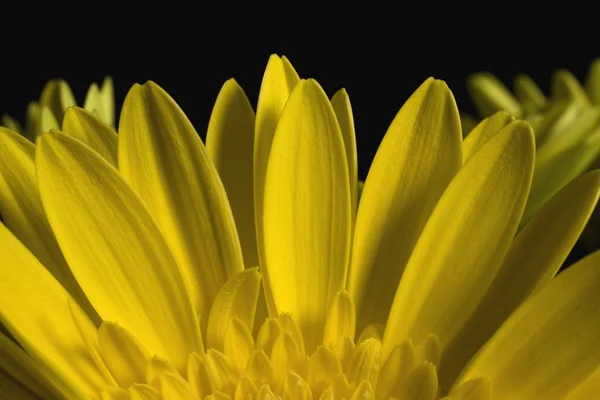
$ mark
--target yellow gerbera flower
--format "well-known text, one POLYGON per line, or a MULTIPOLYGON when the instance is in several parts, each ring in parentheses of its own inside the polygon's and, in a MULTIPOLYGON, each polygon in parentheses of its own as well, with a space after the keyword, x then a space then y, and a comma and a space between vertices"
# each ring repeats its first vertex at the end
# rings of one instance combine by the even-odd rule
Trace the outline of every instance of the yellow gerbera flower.
MULTIPOLYGON (((77 105, 75 97, 68 83, 62 79, 52 79, 44 86, 39 101, 33 101, 28 104, 26 115, 25 128, 16 120, 7 114, 3 114, 0 120, 0 126, 4 126, 23 135, 33 141, 42 132, 60 128, 65 112, 69 107, 77 105)), ((83 108, 95 114, 103 121, 114 127, 114 112, 115 108, 114 101, 114 89, 111 77, 106 77, 100 87, 95 83, 91 84, 85 97, 83 108)))
MULTIPOLYGON (((600 167, 600 58, 590 67, 584 88, 571 73, 564 69, 556 70, 552 77, 551 94, 548 98, 528 75, 522 74, 515 76, 513 93, 498 79, 490 73, 478 73, 470 75, 467 86, 474 104, 481 117, 488 117, 502 110, 516 117, 525 119, 533 126, 536 140, 536 160, 535 173, 531 196, 524 219, 528 219, 549 199, 568 183, 586 171, 600 167)), ((595 249, 600 248, 600 216, 595 214, 584 235, 588 245, 595 249)), ((463 132, 467 134, 477 121, 463 113, 463 132)), ((507 116, 496 116, 501 119, 507 116)))
POLYGON ((573 399, 593 398, 598 390, 600 315, 600 253, 594 253, 554 279, 556 273, 580 233, 600 195, 600 173, 592 170, 558 192, 520 231, 518 225, 528 197, 534 165, 534 138, 528 123, 516 120, 499 127, 488 124, 462 141, 457 106, 445 82, 427 79, 398 112, 377 152, 357 206, 356 155, 351 107, 345 90, 330 99, 314 79, 301 80, 287 59, 272 55, 263 79, 256 117, 242 89, 232 79, 222 87, 209 124, 206 148, 177 103, 154 82, 134 86, 125 99, 117 133, 91 113, 75 107, 68 110, 61 131, 42 132, 35 145, 9 129, 0 130, 0 210, 7 220, 0 228, 0 320, 15 340, 0 334, 0 399, 272 399, 396 399, 400 400, 573 399))

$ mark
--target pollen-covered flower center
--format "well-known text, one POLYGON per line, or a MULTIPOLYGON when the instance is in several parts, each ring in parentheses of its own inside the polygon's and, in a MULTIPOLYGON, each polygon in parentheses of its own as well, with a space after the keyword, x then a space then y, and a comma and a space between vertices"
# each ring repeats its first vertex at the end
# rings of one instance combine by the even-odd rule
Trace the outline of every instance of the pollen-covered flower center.
MULTIPOLYGON (((286 313, 264 320, 255 334, 241 319, 235 316, 231 317, 223 336, 203 353, 191 353, 184 374, 166 360, 148 355, 131 334, 116 324, 104 323, 99 332, 101 361, 115 381, 116 387, 107 389, 108 398, 138 398, 134 394, 143 394, 142 398, 171 400, 186 399, 257 399, 261 400, 282 399, 368 399, 439 400, 442 392, 438 386, 437 369, 440 365, 441 347, 437 336, 429 334, 416 343, 408 339, 395 346, 383 359, 382 340, 384 326, 376 324, 369 326, 356 337, 354 307, 347 293, 339 292, 334 301, 325 324, 322 341, 310 350, 292 315, 286 313)), ((453 393, 452 399, 473 400, 490 400, 484 390, 478 390, 478 382, 469 381, 453 393)))

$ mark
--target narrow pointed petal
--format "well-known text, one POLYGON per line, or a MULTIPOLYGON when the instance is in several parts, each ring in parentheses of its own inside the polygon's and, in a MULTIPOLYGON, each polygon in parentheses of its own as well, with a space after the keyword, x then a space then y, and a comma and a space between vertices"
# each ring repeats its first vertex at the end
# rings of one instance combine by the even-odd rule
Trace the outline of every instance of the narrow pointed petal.
POLYGON ((322 89, 315 80, 305 80, 296 86, 283 112, 273 140, 265 184, 264 231, 264 270, 263 275, 266 296, 276 308, 276 313, 287 312, 292 313, 306 340, 310 352, 322 338, 326 315, 335 295, 343 287, 346 277, 350 241, 351 203, 347 164, 341 131, 330 103, 322 89))
POLYGON ((47 82, 42 91, 40 98, 40 104, 43 106, 48 107, 58 121, 62 121, 65 112, 67 108, 76 105, 75 98, 71 89, 67 82, 62 79, 54 79, 47 82))
POLYGON ((468 361, 522 302, 533 293, 548 284, 558 271, 578 239, 596 204, 600 195, 600 171, 596 170, 588 173, 575 180, 550 200, 516 237, 503 261, 498 273, 486 295, 462 331, 450 345, 445 349, 440 378, 444 387, 448 387, 456 378, 468 361))
POLYGON ((116 170, 98 154, 77 140, 61 133, 45 133, 37 140, 36 159, 41 198, 51 226, 66 259, 75 277, 103 320, 116 321, 135 335, 149 351, 173 362, 181 372, 185 369, 188 355, 191 351, 203 349, 196 316, 183 280, 174 259, 150 214, 116 170))
MULTIPOLYGON (((263 203, 266 172, 274 134, 282 112, 292 91, 299 81, 299 77, 290 62, 284 57, 273 54, 269 59, 263 78, 257 105, 253 159, 255 221, 259 259, 262 263, 264 258, 262 241, 263 237, 263 203)), ((275 307, 271 298, 267 297, 267 309, 271 314, 275 313, 275 307)))
POLYGON ((0 320, 37 363, 43 364, 70 389, 82 396, 98 393, 106 382, 90 357, 69 312, 70 296, 52 276, 18 240, 8 230, 4 225, 0 223, 0 240, 2 247, 0 254, 0 265, 7 266, 3 270, 0 282, 0 320))
POLYGON ((514 84, 514 93, 523 106, 523 110, 527 114, 535 113, 543 109, 547 103, 547 98, 532 78, 524 74, 519 74, 515 77, 514 84))
POLYGON ((105 115, 105 121, 109 126, 114 127, 115 125, 115 112, 114 87, 112 78, 108 75, 103 81, 100 90, 101 98, 105 115))
POLYGON ((117 133, 110 127, 96 116, 82 108, 76 107, 72 107, 67 110, 63 119, 62 132, 76 138, 89 146, 101 155, 116 168, 118 162, 117 147, 118 140, 117 133))
POLYGON ((375 156, 363 189, 357 217, 352 252, 348 289, 356 305, 359 331, 371 323, 385 323, 399 282, 409 257, 426 222, 442 193, 462 164, 461 135, 458 111, 452 93, 444 82, 430 78, 421 85, 403 106, 390 126, 375 156))
POLYGON ((58 130, 60 127, 57 119, 49 107, 43 106, 41 110, 40 119, 39 130, 38 134, 45 131, 58 130))
POLYGON ((66 398, 75 396, 77 392, 72 391, 69 387, 52 375, 52 371, 42 364, 37 362, 22 348, 6 335, 0 333, 0 371, 4 370, 33 393, 42 398, 66 398))
POLYGON ((484 377, 492 380, 494 398, 521 400, 539 399, 550 400, 561 400, 594 373, 600 363, 600 348, 597 343, 600 332, 600 252, 595 252, 564 271, 543 289, 523 303, 477 355, 460 378, 459 383, 475 377, 484 377))
POLYGON ((251 268, 259 265, 258 260, 254 208, 253 177, 253 157, 255 114, 243 90, 235 80, 230 79, 223 86, 215 103, 208 127, 206 139, 206 150, 217 170, 225 188, 233 214, 243 253, 245 268, 251 268))
POLYGON ((168 243, 181 270, 197 314, 201 316, 201 325, 204 332, 210 307, 221 286, 233 275, 244 268, 242 252, 233 217, 224 188, 200 138, 183 112, 171 97, 155 83, 149 82, 143 85, 135 85, 128 94, 125 100, 119 125, 119 168, 124 178, 147 206, 168 243))
POLYGON ((29 103, 27 107, 26 112, 25 132, 24 136, 31 141, 35 142, 37 135, 41 132, 40 125, 42 106, 37 102, 33 102, 35 101, 29 103))
POLYGON ((513 238, 525 204, 533 172, 534 148, 534 137, 530 127, 525 122, 515 121, 491 138, 462 168, 447 188, 428 221, 409 261, 395 297, 383 340, 384 356, 404 339, 409 338, 418 342, 430 333, 437 335, 443 349, 461 329, 487 291, 513 238))
POLYGON ((552 77, 551 88, 552 97, 555 99, 567 99, 577 101, 586 104, 590 102, 584 88, 580 84, 576 77, 570 72, 564 69, 559 69, 553 73, 552 77))
POLYGON ((522 116, 523 112, 522 106, 504 84, 496 77, 493 74, 485 72, 486 73, 477 73, 468 77, 467 82, 467 89, 476 109, 480 116, 484 118, 490 116, 498 111, 506 111, 518 118, 522 116))
POLYGON ((507 125, 515 120, 513 116, 505 111, 500 111, 481 121, 472 131, 463 143, 463 164, 475 154, 477 150, 493 136, 507 125))
POLYGON ((0 212, 6 225, 12 232, 73 297, 95 323, 99 322, 98 316, 82 291, 67 264, 52 232, 41 203, 37 182, 34 157, 35 147, 31 142, 14 132, 0 127, 0 212))
POLYGON ((356 141, 354 121, 352 109, 348 94, 345 89, 341 89, 331 98, 331 103, 341 129, 345 150, 348 167, 351 196, 351 207, 353 225, 357 209, 357 199, 358 167, 356 141))
POLYGON ((106 118, 100 90, 96 83, 92 83, 88 89, 85 99, 83 107, 85 110, 95 115, 99 118, 104 121, 106 118))

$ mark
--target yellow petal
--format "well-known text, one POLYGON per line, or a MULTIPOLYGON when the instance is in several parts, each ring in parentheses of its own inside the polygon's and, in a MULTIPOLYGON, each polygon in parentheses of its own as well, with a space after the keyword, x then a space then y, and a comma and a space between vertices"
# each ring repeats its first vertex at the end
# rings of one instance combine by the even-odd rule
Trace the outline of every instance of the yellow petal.
POLYGON ((510 124, 490 139, 464 166, 449 185, 428 221, 409 261, 395 297, 384 336, 384 355, 388 354, 394 346, 406 338, 411 338, 417 343, 429 333, 437 335, 443 348, 451 341, 476 308, 491 283, 514 236, 529 190, 533 170, 534 148, 533 132, 526 122, 518 121, 510 124))
POLYGON ((65 260, 52 232, 41 203, 38 190, 34 160, 35 145, 20 135, 4 128, 0 128, 0 212, 6 225, 11 231, 61 284, 73 297, 95 323, 99 322, 98 316, 77 283, 65 260))
POLYGON ((490 116, 498 111, 506 111, 518 118, 522 116, 523 112, 523 107, 503 83, 491 73, 484 72, 470 75, 467 80, 467 89, 477 111, 483 118, 490 116))
POLYGON ((133 333, 149 351, 173 362, 180 371, 184 370, 189 352, 203 349, 196 316, 187 291, 174 259, 151 216, 140 201, 114 168, 95 152, 75 139, 60 133, 45 133, 37 140, 36 159, 41 198, 51 226, 71 270, 92 304, 104 320, 117 321, 126 329, 133 333))
POLYGON ((399 400, 435 400, 438 392, 438 385, 435 367, 433 364, 426 362, 417 366, 410 374, 407 378, 406 384, 399 390, 395 397, 399 400))
POLYGON ((356 223, 348 285, 348 290, 356 305, 359 330, 372 323, 385 323, 399 282, 409 257, 432 210, 448 184, 462 164, 461 136, 459 117, 454 97, 445 82, 429 78, 415 92, 402 107, 391 124, 375 156, 362 192, 356 223))
POLYGON ((18 133, 23 134, 24 132, 23 128, 19 122, 7 114, 3 114, 0 118, 0 125, 18 133))
POLYGON ((283 112, 273 140, 265 184, 264 212, 263 216, 264 248, 263 276, 266 296, 276 308, 276 313, 287 312, 291 313, 306 339, 308 351, 313 350, 322 337, 327 312, 335 295, 344 285, 349 254, 351 217, 350 212, 351 203, 347 164, 341 132, 333 110, 324 92, 315 80, 305 80, 296 86, 283 112))
POLYGON ((580 84, 576 77, 568 71, 563 69, 559 69, 554 72, 552 76, 551 91, 553 99, 565 99, 574 100, 586 104, 590 102, 584 89, 580 84))
POLYGON ((62 132, 78 139, 92 148, 102 156, 114 166, 117 167, 117 146, 118 138, 116 132, 97 117, 91 113, 79 107, 73 107, 68 109, 63 120, 62 132))
POLYGON ((586 92, 593 104, 600 105, 600 58, 594 60, 590 66, 587 76, 585 86, 586 92))
POLYGON ((476 151, 494 135, 507 125, 515 120, 513 116, 505 111, 500 111, 495 113, 491 116, 483 120, 473 128, 472 132, 469 135, 463 142, 463 163, 470 159, 476 151))
POLYGON ((462 133, 463 138, 467 137, 469 135, 473 128, 475 128, 479 122, 475 117, 467 113, 461 112, 460 113, 460 118, 462 133))
POLYGON ((0 320, 37 363, 45 364, 53 373, 81 397, 99 392, 106 382, 90 357, 70 314, 68 303, 70 296, 52 276, 8 230, 4 225, 0 223, 0 241, 2 248, 0 255, 0 265, 4 266, 0 283, 0 320))
POLYGON ((132 400, 161 400, 161 396, 159 391, 155 388, 151 386, 144 384, 133 384, 128 390, 132 400))
POLYGON ((56 117, 52 112, 48 106, 44 106, 41 108, 40 121, 39 130, 37 133, 39 134, 40 132, 53 130, 55 129, 59 129, 58 121, 56 117))
POLYGON ((355 309, 354 304, 348 293, 346 291, 342 291, 337 293, 330 308, 327 318, 324 331, 323 340, 323 344, 333 350, 340 339, 343 339, 347 337, 354 339, 355 335, 356 322, 355 309))
POLYGON ((233 214, 243 253, 245 267, 250 268, 258 266, 258 260, 254 208, 253 177, 253 153, 255 114, 243 90, 234 79, 230 79, 223 86, 215 103, 208 127, 206 139, 206 150, 217 170, 225 188, 233 214))
POLYGON ((99 349, 101 357, 105 362, 119 386, 126 388, 135 383, 140 383, 145 381, 146 367, 151 358, 148 353, 133 335, 117 323, 104 322, 98 330, 99 349))
POLYGON ((47 82, 42 91, 40 98, 40 104, 43 106, 48 107, 58 121, 62 121, 65 112, 67 108, 76 105, 76 102, 72 90, 66 81, 62 79, 54 79, 47 82))
MULTIPOLYGON (((0 333, 0 371, 6 371, 13 378, 36 395, 42 398, 68 398, 78 395, 56 377, 52 375, 52 371, 43 364, 39 363, 27 354, 26 351, 6 335, 0 333)), ((6 392, 0 391, 0 395, 6 392)))
MULTIPOLYGON (((253 158, 254 192, 254 199, 256 230, 259 257, 262 265, 264 256, 261 243, 263 239, 263 206, 264 190, 267 167, 273 139, 281 114, 292 91, 299 81, 298 75, 287 58, 272 54, 269 59, 263 78, 257 105, 253 158)), ((275 316, 276 313, 272 298, 266 297, 268 312, 275 316)))
POLYGON ((573 390, 571 390, 567 396, 563 397, 563 400, 570 400, 591 399, 597 395, 600 384, 600 368, 595 368, 597 369, 584 380, 579 383, 573 390))
POLYGON ((131 400, 131 397, 128 391, 124 389, 116 387, 109 387, 107 388, 101 392, 101 399, 104 400, 131 400))
POLYGON ((600 193, 600 171, 592 171, 575 180, 550 200, 516 237, 504 259, 497 275, 483 300, 462 331, 444 351, 443 363, 440 371, 442 386, 448 387, 454 380, 468 361, 522 302, 535 291, 549 283, 558 271, 579 237, 598 200, 600 193))
POLYGON ((234 220, 225 191, 214 166, 211 162, 199 137, 188 119, 172 98, 161 88, 152 81, 142 85, 134 85, 125 99, 119 125, 119 168, 124 178, 145 203, 167 241, 180 268, 197 313, 201 316, 201 326, 205 328, 210 307, 220 288, 228 279, 243 269, 243 258, 234 220))
POLYGON ((32 400, 36 399, 36 394, 30 390, 16 379, 10 375, 2 369, 0 369, 0 395, 2 400, 32 400))
POLYGON ((189 385, 184 379, 179 376, 172 374, 166 374, 163 378, 161 382, 161 393, 163 399, 192 400, 198 400, 189 385))
POLYGON ((358 167, 356 142, 354 122, 352 108, 348 94, 345 89, 341 89, 332 97, 331 102, 332 106, 337 118, 342 134, 349 173, 351 197, 351 207, 353 225, 354 223, 357 207, 357 199, 358 167))
POLYGON ((216 298, 208 319, 207 338, 207 343, 208 347, 223 351, 223 345, 227 328, 232 317, 237 317, 252 331, 254 320, 256 306, 260 288, 260 282, 261 278, 258 268, 251 268, 240 272, 223 285, 216 298))
POLYGON ((572 147, 544 160, 536 161, 535 173, 531 188, 531 193, 528 199, 527 205, 522 218, 521 226, 524 226, 538 211, 541 207, 545 203, 570 182, 589 168, 597 158, 600 153, 600 128, 583 143, 572 147))
POLYGON ((34 143, 37 136, 41 131, 40 126, 42 107, 39 103, 35 102, 30 102, 27 107, 26 113, 25 134, 24 136, 34 143))
POLYGON ((106 122, 109 126, 114 127, 115 125, 114 87, 112 78, 110 76, 106 76, 100 88, 100 92, 104 111, 105 118, 104 122, 106 122))
POLYGON ((106 120, 106 116, 104 111, 104 107, 100 90, 96 83, 92 83, 90 86, 86 95, 83 107, 88 112, 92 113, 102 120, 106 120))
POLYGON ((554 400, 562 399, 595 372, 600 362, 600 348, 597 343, 600 332, 600 267, 600 252, 595 252, 561 273, 548 285, 526 301, 504 324, 474 359, 460 378, 459 383, 475 377, 484 377, 492 380, 494 398, 504 399, 525 400, 535 399, 554 400))
POLYGON ((519 74, 515 77, 514 84, 514 93, 523 106, 523 110, 527 114, 538 112, 546 106, 547 101, 546 97, 532 78, 524 74, 519 74))

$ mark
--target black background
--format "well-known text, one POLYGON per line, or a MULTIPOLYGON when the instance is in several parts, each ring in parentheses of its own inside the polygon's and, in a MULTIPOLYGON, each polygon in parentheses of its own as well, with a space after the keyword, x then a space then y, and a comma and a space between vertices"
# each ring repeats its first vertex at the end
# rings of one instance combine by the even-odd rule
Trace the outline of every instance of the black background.
POLYGON ((117 106, 133 83, 155 80, 176 99, 203 137, 214 100, 223 82, 234 76, 245 90, 251 102, 255 105, 264 68, 271 52, 288 56, 301 76, 316 78, 330 95, 343 86, 348 90, 353 104, 359 149, 359 175, 364 178, 382 136, 397 111, 414 89, 429 76, 446 80, 453 91, 461 109, 472 111, 465 88, 465 78, 470 72, 486 70, 494 73, 509 85, 517 72, 528 72, 547 92, 552 72, 558 68, 567 68, 582 80, 592 59, 600 55, 597 13, 590 6, 573 2, 535 3, 480 2, 476 3, 399 2, 321 3, 306 2, 240 3, 179 3, 170 1, 137 3, 123 1, 119 3, 103 2, 4 4, 2 14, 0 60, 0 110, 23 121, 28 101, 38 98, 44 84, 49 78, 63 77, 71 84, 78 102, 82 104, 88 85, 110 75, 114 78, 117 106))

